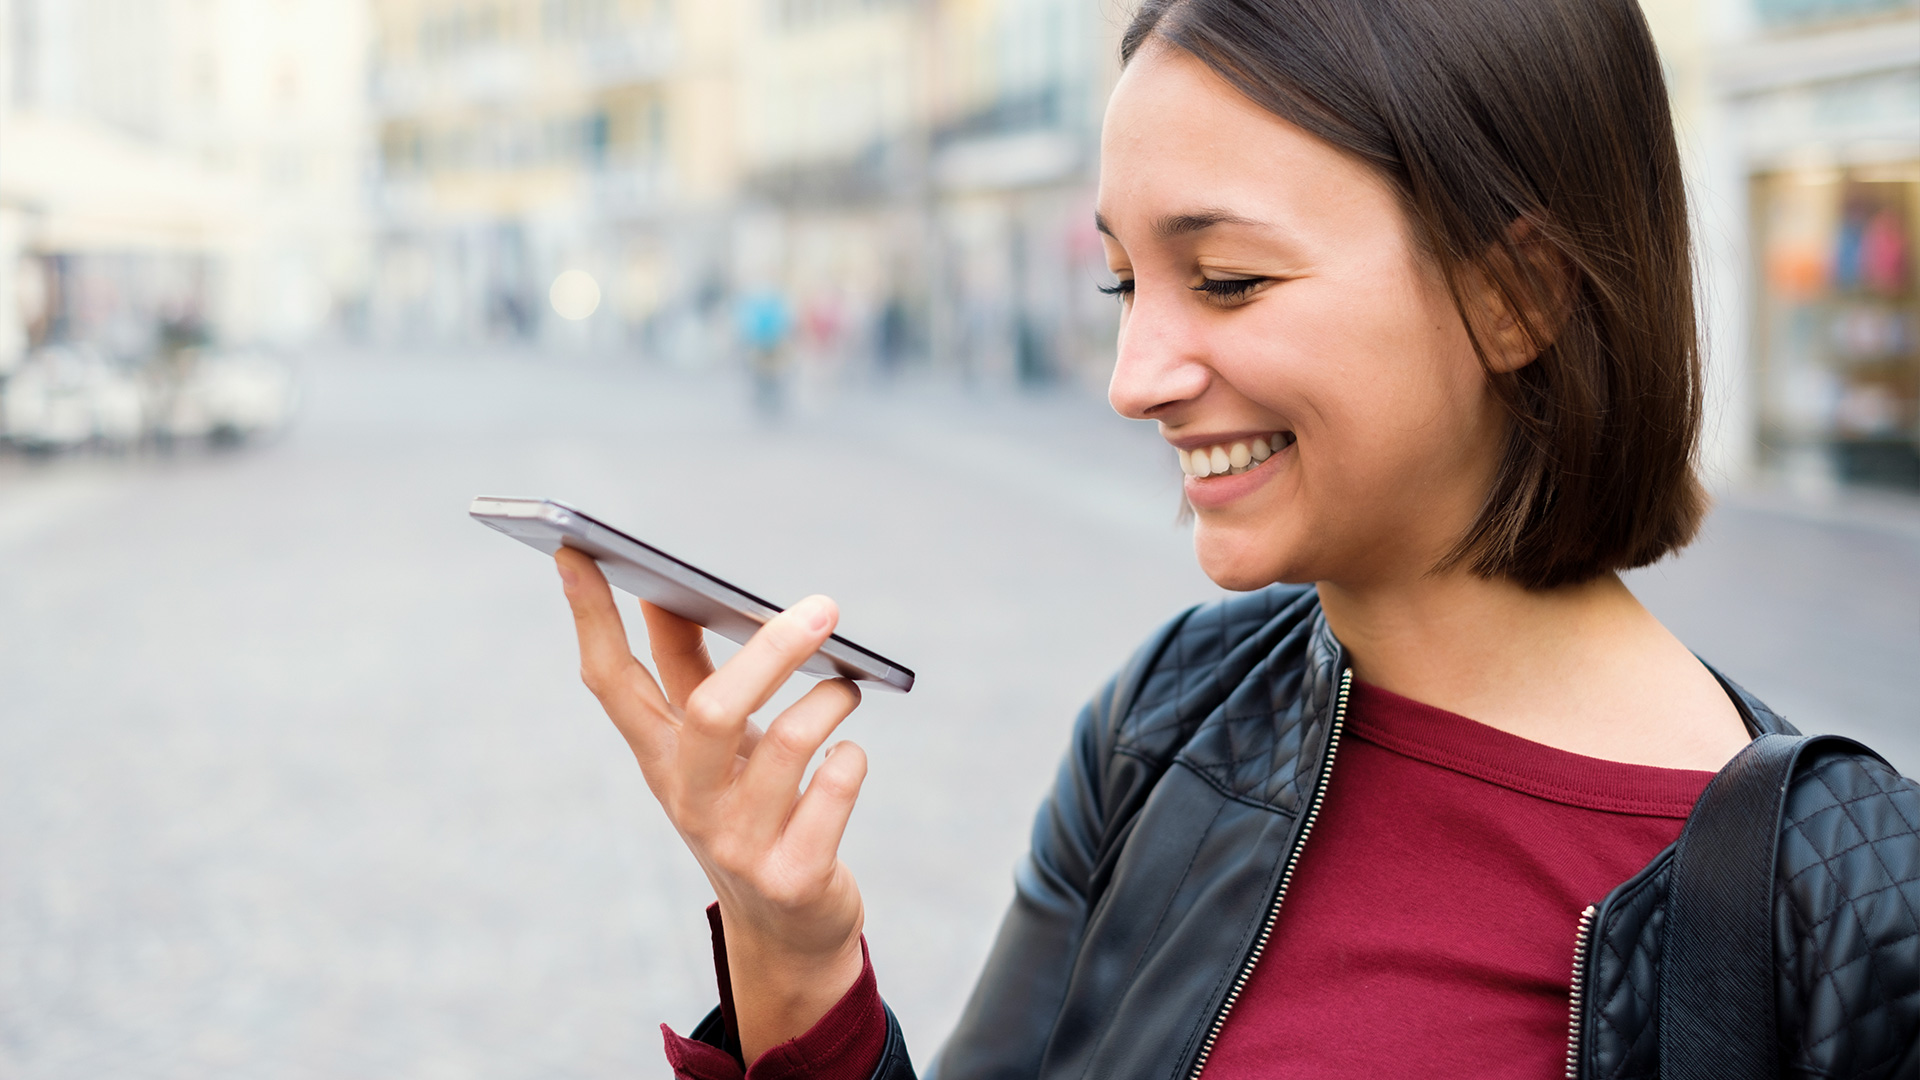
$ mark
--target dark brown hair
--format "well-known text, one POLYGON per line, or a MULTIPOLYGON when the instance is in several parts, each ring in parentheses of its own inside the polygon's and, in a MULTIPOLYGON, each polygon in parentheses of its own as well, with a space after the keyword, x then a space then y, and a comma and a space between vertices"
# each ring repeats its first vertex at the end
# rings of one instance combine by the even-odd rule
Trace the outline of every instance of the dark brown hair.
POLYGON ((1703 400, 1686 202, 1662 72, 1650 33, 1634 0, 1146 0, 1122 38, 1123 63, 1154 39, 1193 54, 1255 103, 1374 167, 1399 193, 1418 242, 1440 270, 1513 423, 1485 508, 1442 567, 1466 563, 1478 574, 1545 588, 1651 563, 1692 539, 1708 504, 1694 469, 1703 400), (1488 366, 1484 318, 1468 308, 1485 281, 1540 352, 1534 361, 1508 374, 1488 366))

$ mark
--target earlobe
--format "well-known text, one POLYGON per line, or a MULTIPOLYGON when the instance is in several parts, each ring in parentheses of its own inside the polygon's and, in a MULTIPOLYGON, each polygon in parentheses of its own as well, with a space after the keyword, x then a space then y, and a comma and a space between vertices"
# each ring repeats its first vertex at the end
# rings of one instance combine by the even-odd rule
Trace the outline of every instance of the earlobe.
POLYGON ((1537 343, 1509 306, 1503 303, 1496 303, 1484 344, 1487 366, 1497 374, 1509 374, 1531 364, 1551 341, 1537 343))
POLYGON ((1493 246, 1476 278, 1481 333, 1486 365, 1495 373, 1508 374, 1527 366, 1552 345, 1566 324, 1571 303, 1573 272, 1564 255, 1547 240, 1531 217, 1521 216, 1509 226, 1504 242, 1493 246))

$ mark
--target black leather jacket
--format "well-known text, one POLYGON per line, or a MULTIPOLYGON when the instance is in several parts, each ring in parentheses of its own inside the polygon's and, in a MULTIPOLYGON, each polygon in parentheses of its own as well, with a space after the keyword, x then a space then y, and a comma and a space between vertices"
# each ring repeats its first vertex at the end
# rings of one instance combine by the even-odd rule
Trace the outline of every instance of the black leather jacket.
MULTIPOLYGON (((1017 894, 962 1018, 929 1076, 940 1080, 1179 1079, 1196 1076, 1266 940, 1334 769, 1350 672, 1343 648, 1329 632, 1312 588, 1278 586, 1190 610, 1158 632, 1083 712, 1053 791, 1038 813, 1030 852, 1016 873, 1017 894)), ((1785 1076, 1915 1079, 1920 1068, 1920 788, 1871 757, 1829 752, 1803 760, 1788 795, 1776 876, 1776 986, 1785 1076)), ((1600 901, 1566 951, 1577 977, 1570 999, 1569 1078, 1658 1077, 1658 979, 1670 847, 1600 901)), ((1735 685, 1725 683, 1755 733, 1794 729, 1735 685)), ((914 1070, 893 1024, 876 1080, 907 1080, 914 1070)))

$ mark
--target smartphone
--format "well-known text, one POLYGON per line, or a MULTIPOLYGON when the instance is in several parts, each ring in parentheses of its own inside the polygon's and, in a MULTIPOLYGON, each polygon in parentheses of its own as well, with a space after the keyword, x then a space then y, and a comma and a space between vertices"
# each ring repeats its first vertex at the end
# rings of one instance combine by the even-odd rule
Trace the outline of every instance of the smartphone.
MULTIPOLYGON (((468 511, 473 518, 550 556, 562 546, 578 549, 594 558, 611 584, 740 644, 783 609, 557 500, 482 496, 474 499, 468 511)), ((835 633, 799 670, 821 677, 845 677, 861 684, 905 693, 911 689, 916 676, 908 669, 835 633)))

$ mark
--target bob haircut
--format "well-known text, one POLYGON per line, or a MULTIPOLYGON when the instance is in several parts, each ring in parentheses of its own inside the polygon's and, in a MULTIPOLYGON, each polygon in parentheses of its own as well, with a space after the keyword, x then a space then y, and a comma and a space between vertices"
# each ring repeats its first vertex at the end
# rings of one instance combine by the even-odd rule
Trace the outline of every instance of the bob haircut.
POLYGON ((1145 0, 1122 37, 1123 64, 1154 40, 1186 51, 1260 106, 1362 161, 1387 179, 1399 195, 1417 243, 1442 275, 1511 424, 1504 452, 1482 512, 1438 569, 1465 564, 1478 574, 1541 589, 1648 564, 1689 542, 1708 504, 1694 469, 1703 395, 1686 200, 1660 63, 1642 12, 1629 0, 1145 0), (1483 281, 1539 353, 1516 372, 1496 372, 1484 347, 1488 323, 1466 298, 1487 295, 1483 281))

